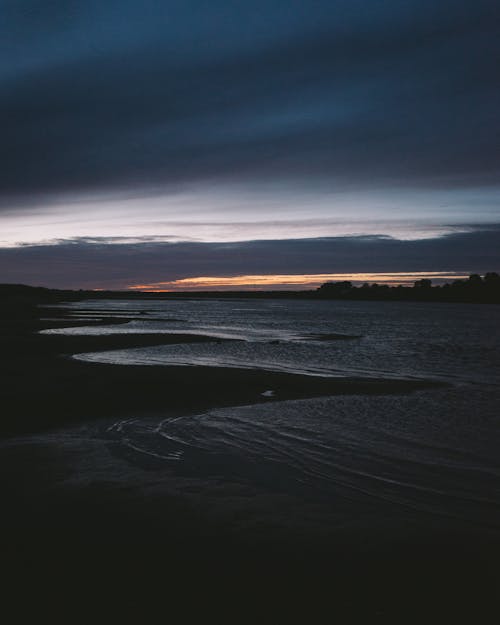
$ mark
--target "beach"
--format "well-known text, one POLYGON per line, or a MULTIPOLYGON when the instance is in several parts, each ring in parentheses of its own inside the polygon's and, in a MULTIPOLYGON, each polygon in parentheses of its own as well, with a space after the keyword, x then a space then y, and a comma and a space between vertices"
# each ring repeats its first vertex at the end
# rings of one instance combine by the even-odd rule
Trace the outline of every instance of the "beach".
MULTIPOLYGON (((66 309, 21 308, 1 319, 3 399, 1 466, 4 512, 2 516, 5 561, 10 568, 50 575, 69 570, 69 579, 86 577, 113 587, 129 588, 140 595, 160 586, 169 597, 168 584, 186 585, 200 593, 224 585, 224 593, 253 608, 270 601, 284 619, 286 614, 310 614, 326 606, 345 623, 367 618, 380 623, 406 610, 406 623, 430 613, 456 618, 489 613, 495 600, 499 544, 497 528, 484 523, 484 515, 470 523, 444 516, 431 519, 409 508, 369 506, 352 499, 350 523, 320 498, 310 498, 311 484, 307 482, 304 490, 289 490, 289 474, 272 477, 283 487, 281 491, 257 489, 249 481, 220 479, 239 470, 257 480, 271 478, 259 475, 259 461, 249 459, 250 469, 234 461, 234 456, 195 451, 185 469, 173 472, 155 448, 138 445, 151 432, 185 415, 190 429, 197 426, 190 418, 197 415, 224 415, 240 405, 238 416, 253 420, 252 407, 261 405, 264 411, 276 406, 289 411, 307 409, 309 398, 345 397, 346 405, 362 396, 382 403, 390 396, 405 398, 447 391, 449 384, 436 379, 392 379, 363 376, 326 377, 232 367, 116 365, 74 360, 73 355, 163 345, 198 345, 237 340, 196 334, 134 333, 92 335, 38 334, 43 330, 68 327, 99 327, 103 322, 70 318, 66 309), (207 477, 200 486, 200 472, 207 477)), ((136 317, 109 313, 105 325, 119 327, 136 317)))

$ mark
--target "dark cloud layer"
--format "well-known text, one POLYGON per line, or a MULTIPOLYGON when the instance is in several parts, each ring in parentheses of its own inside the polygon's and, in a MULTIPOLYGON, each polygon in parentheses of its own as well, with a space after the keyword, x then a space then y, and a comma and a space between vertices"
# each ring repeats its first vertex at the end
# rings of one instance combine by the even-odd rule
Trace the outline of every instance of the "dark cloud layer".
POLYGON ((381 236, 269 241, 251 241, 240 243, 163 243, 155 242, 110 244, 105 241, 80 240, 61 242, 57 245, 34 246, 0 249, 0 282, 26 283, 61 288, 124 288, 133 284, 169 281, 188 277, 266 274, 304 274, 350 272, 398 272, 432 271, 483 272, 500 269, 500 226, 465 233, 451 234, 441 238, 407 241, 402 241, 381 236))
POLYGON ((465 1, 389 0, 382 2, 347 0, 226 2, 194 0, 144 1, 9 0, 1 2, 0 114, 2 119, 0 206, 38 202, 41 195, 71 191, 117 190, 195 182, 205 179, 256 181, 270 177, 316 181, 342 180, 360 184, 386 184, 416 187, 482 185, 499 183, 500 159, 498 136, 500 33, 498 3, 488 0, 465 1))

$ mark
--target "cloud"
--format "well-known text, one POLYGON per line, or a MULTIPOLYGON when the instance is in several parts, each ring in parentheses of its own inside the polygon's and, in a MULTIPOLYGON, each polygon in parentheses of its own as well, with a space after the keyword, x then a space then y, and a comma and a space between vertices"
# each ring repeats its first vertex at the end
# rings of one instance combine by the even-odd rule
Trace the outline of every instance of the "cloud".
POLYGON ((499 36, 494 3, 484 0, 468 3, 421 1, 373 3, 321 0, 311 6, 298 2, 227 3, 177 2, 40 2, 7 2, 3 36, 9 45, 0 67, 0 113, 3 119, 0 206, 17 209, 39 203, 41 197, 100 190, 167 188, 210 180, 219 184, 244 180, 253 184, 270 179, 303 180, 307 185, 332 180, 364 186, 452 187, 498 183, 500 159, 495 132, 500 101, 498 76, 499 36))
POLYGON ((111 244, 106 240, 80 240, 62 241, 57 244, 0 249, 0 282, 22 283, 63 288, 107 288, 122 289, 133 285, 166 282, 203 276, 284 275, 396 272, 430 272, 435 271, 467 273, 500 270, 500 225, 490 227, 455 233, 438 238, 404 241, 385 236, 370 236, 222 243, 174 242, 151 241, 111 244))

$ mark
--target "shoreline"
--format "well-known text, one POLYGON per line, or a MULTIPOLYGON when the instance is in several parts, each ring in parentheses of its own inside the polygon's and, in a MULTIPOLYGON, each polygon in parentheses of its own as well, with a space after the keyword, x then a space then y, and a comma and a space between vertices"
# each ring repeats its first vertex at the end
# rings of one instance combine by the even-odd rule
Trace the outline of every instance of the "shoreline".
MULTIPOLYGON (((0 436, 12 436, 87 421, 90 414, 94 420, 109 417, 125 417, 131 413, 148 415, 167 410, 199 410, 266 402, 346 394, 395 394, 444 387, 446 383, 433 380, 421 380, 360 377, 331 378, 266 370, 223 367, 146 365, 121 365, 85 362, 72 357, 79 354, 158 345, 232 341, 205 335, 156 333, 99 335, 76 335, 40 334, 40 330, 89 325, 86 320, 79 321, 68 318, 66 309, 52 309, 60 318, 43 321, 40 317, 47 312, 40 307, 37 317, 26 319, 4 319, 0 327, 3 351, 0 372, 9 382, 4 391, 4 402, 10 409, 0 424, 0 436), (272 397, 262 395, 270 390, 275 391, 272 397), (29 393, 22 392, 28 387, 29 393)), ((110 316, 91 325, 126 323, 126 319, 110 316)))

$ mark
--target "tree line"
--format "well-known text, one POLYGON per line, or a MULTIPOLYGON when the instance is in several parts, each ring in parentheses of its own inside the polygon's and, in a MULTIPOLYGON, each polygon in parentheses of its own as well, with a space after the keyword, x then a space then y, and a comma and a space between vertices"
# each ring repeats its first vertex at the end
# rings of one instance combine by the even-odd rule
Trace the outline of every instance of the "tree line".
POLYGON ((432 301, 462 302, 500 303, 500 275, 495 272, 488 272, 483 277, 478 274, 472 274, 467 278, 440 285, 433 285, 431 279, 421 279, 414 282, 413 286, 391 286, 386 284, 368 283, 356 287, 350 281, 328 282, 320 286, 316 292, 317 297, 323 299, 391 300, 432 301))

